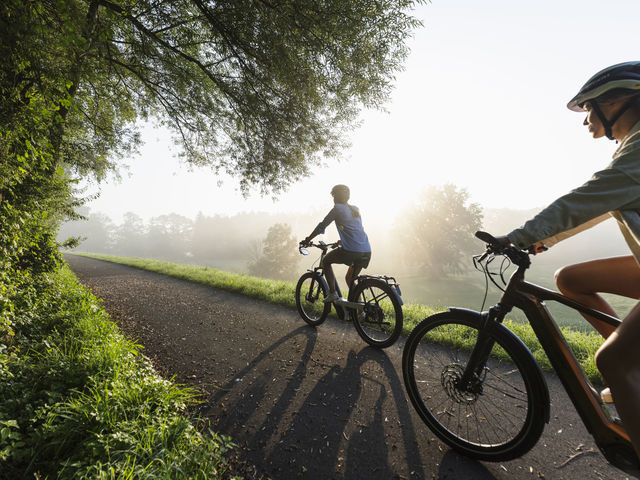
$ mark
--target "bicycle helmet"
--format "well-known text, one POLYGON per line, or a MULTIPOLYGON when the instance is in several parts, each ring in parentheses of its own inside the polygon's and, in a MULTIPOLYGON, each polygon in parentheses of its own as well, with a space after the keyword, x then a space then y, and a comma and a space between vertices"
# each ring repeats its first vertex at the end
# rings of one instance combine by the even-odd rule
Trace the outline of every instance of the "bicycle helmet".
POLYGON ((350 196, 350 190, 346 185, 338 184, 333 187, 331 191, 331 195, 337 200, 341 203, 345 203, 349 200, 350 196))
POLYGON ((631 104, 630 100, 610 119, 606 118, 598 105, 598 101, 611 100, 640 95, 640 61, 631 61, 610 66, 602 70, 591 77, 566 106, 573 111, 582 112, 585 104, 588 100, 604 125, 606 137, 613 139, 611 130, 615 123, 628 108, 631 104))

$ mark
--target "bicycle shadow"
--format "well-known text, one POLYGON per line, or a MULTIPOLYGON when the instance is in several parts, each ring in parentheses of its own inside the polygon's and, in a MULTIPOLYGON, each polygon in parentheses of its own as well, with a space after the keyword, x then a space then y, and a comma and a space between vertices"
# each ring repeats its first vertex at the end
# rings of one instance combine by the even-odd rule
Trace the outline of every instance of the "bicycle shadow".
MULTIPOLYGON (((216 431, 230 435, 241 447, 238 455, 255 464, 273 478, 348 479, 433 478, 435 464, 439 462, 438 478, 452 478, 450 468, 459 469, 462 462, 467 464, 465 470, 473 473, 469 478, 495 479, 482 465, 452 452, 429 458, 426 465, 412 416, 413 411, 405 395, 403 382, 386 351, 367 346, 359 350, 348 349, 340 365, 325 365, 314 353, 318 340, 318 331, 305 325, 295 329, 261 351, 227 383, 211 394, 201 409, 201 414, 212 419, 216 431)), ((351 333, 352 327, 344 325, 344 333, 351 333)), ((331 327, 340 334, 341 326, 331 327)), ((424 431, 425 427, 420 423, 419 428, 424 431)))
POLYGON ((301 452, 300 461, 309 461, 311 455, 321 460, 312 465, 314 472, 310 472, 311 465, 294 465, 298 460, 289 458, 289 463, 294 466, 293 472, 306 478, 335 478, 339 472, 341 478, 389 478, 393 476, 392 468, 388 463, 388 446, 385 441, 383 404, 387 398, 386 388, 379 381, 367 379, 361 370, 368 361, 385 354, 371 349, 366 349, 358 353, 349 351, 345 367, 334 366, 320 379, 302 401, 298 411, 306 413, 295 416, 284 431, 283 436, 286 441, 276 446, 268 455, 267 462, 272 463, 293 451, 301 452), (371 409, 362 406, 361 396, 366 388, 375 400, 371 405, 371 409))
MULTIPOLYGON (((271 369, 259 370, 259 365, 266 362, 274 352, 299 336, 306 338, 306 343, 303 351, 300 356, 300 361, 292 374, 278 402, 271 409, 270 415, 272 422, 277 422, 286 408, 286 399, 294 396, 296 390, 304 380, 311 355, 317 341, 317 331, 306 326, 301 326, 278 340, 261 352, 252 360, 229 381, 219 388, 204 402, 199 410, 200 415, 206 415, 210 414, 211 409, 218 405, 224 405, 223 400, 246 379, 249 380, 247 389, 241 393, 234 406, 239 418, 250 417, 260 406, 260 400, 265 397, 268 387, 268 383, 271 379, 271 369), (251 378, 251 374, 256 372, 260 373, 251 378)), ((231 426, 223 419, 218 425, 225 426, 231 426)), ((265 431, 266 427, 260 430, 265 431)))
MULTIPOLYGON (((311 409, 324 400, 322 408, 313 416, 315 429, 310 430, 311 420, 298 416, 286 432, 285 437, 304 441, 307 453, 321 455, 322 461, 312 475, 303 475, 309 479, 342 478, 352 480, 404 478, 432 478, 430 465, 425 469, 423 455, 412 418, 412 408, 406 399, 403 382, 386 352, 372 347, 364 347, 361 351, 349 351, 346 364, 343 368, 335 367, 324 376, 324 381, 311 391, 301 407, 311 409), (378 378, 371 378, 374 369, 379 369, 378 378), (365 409, 369 406, 368 412, 356 412, 365 409), (311 437, 304 434, 313 430, 311 437), (327 419, 326 412, 331 414, 327 419)), ((479 463, 450 450, 441 459, 437 478, 453 478, 494 479, 496 478, 479 463)), ((276 449, 270 455, 274 458, 284 453, 276 449)))

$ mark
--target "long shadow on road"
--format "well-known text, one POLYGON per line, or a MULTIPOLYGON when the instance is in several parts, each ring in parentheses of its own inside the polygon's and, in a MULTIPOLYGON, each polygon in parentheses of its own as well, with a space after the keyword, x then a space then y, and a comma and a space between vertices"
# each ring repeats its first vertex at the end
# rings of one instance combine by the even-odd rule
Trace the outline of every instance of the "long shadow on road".
MULTIPOLYGON (((341 479, 450 478, 451 468, 459 463, 457 454, 451 453, 442 458, 438 477, 433 477, 434 460, 424 463, 402 381, 386 352, 370 347, 359 350, 349 349, 340 363, 331 365, 315 356, 314 351, 318 343, 318 332, 305 325, 284 336, 256 355, 232 380, 212 394, 201 412, 215 419, 216 429, 227 433, 242 444, 250 460, 261 467, 274 478, 341 479)), ((478 463, 471 462, 475 465, 473 478, 488 479, 495 478, 478 463)))

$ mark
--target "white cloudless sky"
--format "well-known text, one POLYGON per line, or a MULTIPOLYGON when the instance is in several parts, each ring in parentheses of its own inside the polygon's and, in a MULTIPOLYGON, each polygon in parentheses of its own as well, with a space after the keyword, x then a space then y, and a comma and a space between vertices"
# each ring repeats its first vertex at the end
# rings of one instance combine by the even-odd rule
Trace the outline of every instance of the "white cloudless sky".
POLYGON ((608 164, 617 145, 606 139, 593 140, 582 123, 584 115, 569 111, 565 105, 593 73, 612 64, 640 59, 640 0, 541 0, 533 3, 514 0, 434 0, 414 11, 425 25, 415 31, 410 43, 411 53, 398 77, 386 112, 362 111, 362 124, 350 137, 351 147, 344 151, 339 163, 334 161, 292 187, 275 201, 256 192, 246 199, 240 195, 235 179, 217 176, 205 167, 191 170, 176 158, 177 151, 166 132, 149 127, 144 130, 144 142, 139 155, 126 161, 129 170, 122 172, 122 181, 112 179, 88 191, 101 191, 100 197, 87 204, 93 212, 103 212, 118 224, 125 212, 132 211, 145 218, 176 212, 194 219, 196 213, 230 215, 247 211, 274 212, 308 211, 331 206, 330 187, 339 182, 351 186, 352 203, 359 206, 367 218, 392 219, 402 206, 417 196, 426 186, 450 183, 468 190, 471 200, 487 207, 519 209, 541 207, 587 180, 592 173, 608 164))

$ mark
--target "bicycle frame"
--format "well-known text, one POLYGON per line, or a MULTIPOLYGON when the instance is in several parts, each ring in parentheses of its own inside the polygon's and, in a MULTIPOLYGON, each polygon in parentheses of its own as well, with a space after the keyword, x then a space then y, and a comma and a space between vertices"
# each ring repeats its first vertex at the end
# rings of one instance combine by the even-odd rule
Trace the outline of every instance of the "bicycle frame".
MULTIPOLYGON (((348 288, 348 293, 347 300, 338 303, 334 303, 334 307, 338 316, 341 320, 344 319, 345 313, 344 309, 354 310, 365 305, 360 302, 354 302, 351 297, 351 293, 359 281, 368 278, 379 278, 389 283, 389 280, 392 280, 393 290, 401 306, 403 302, 395 277, 385 276, 358 275, 352 279, 351 285, 348 288)), ((313 268, 306 271, 317 274, 325 283, 328 287, 322 266, 322 261, 326 254, 329 248, 333 248, 333 244, 322 244, 316 245, 322 252, 319 261, 319 266, 313 268)), ((336 291, 339 296, 342 297, 342 292, 338 281, 336 277, 335 282, 336 291)))
POLYGON ((640 462, 631 444, 627 433, 623 426, 612 418, 592 386, 545 304, 544 301, 555 301, 610 325, 615 326, 620 325, 620 320, 572 300, 557 292, 536 285, 523 280, 526 267, 520 266, 511 277, 501 298, 496 306, 489 310, 488 319, 502 322, 505 316, 515 306, 524 312, 532 328, 586 427, 607 460, 620 469, 638 475, 640 462))

